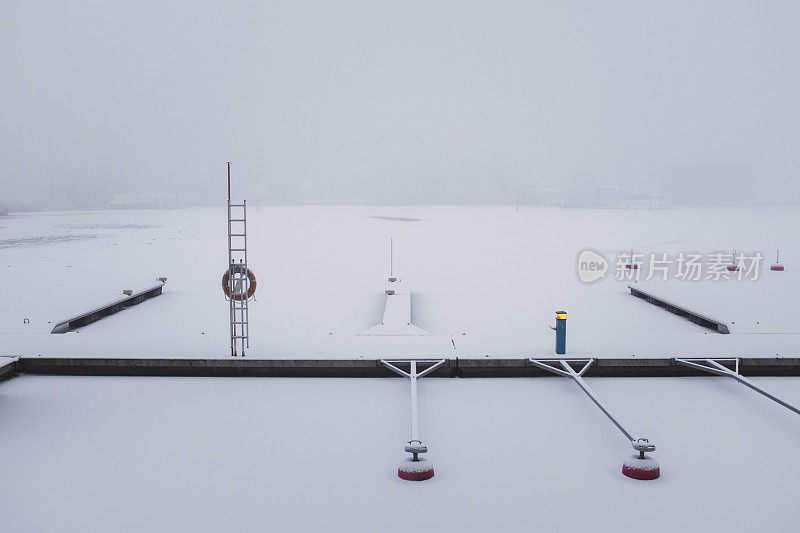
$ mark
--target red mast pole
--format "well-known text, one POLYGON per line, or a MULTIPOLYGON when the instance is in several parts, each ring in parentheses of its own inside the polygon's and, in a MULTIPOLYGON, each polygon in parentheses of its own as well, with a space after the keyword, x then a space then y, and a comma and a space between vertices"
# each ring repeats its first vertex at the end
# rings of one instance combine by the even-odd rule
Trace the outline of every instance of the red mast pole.
POLYGON ((227 207, 228 229, 228 287, 231 291, 230 310, 231 353, 231 357, 236 355, 234 334, 235 334, 233 302, 234 295, 232 294, 234 273, 233 270, 231 248, 231 214, 230 191, 230 167, 231 163, 227 161, 227 207))

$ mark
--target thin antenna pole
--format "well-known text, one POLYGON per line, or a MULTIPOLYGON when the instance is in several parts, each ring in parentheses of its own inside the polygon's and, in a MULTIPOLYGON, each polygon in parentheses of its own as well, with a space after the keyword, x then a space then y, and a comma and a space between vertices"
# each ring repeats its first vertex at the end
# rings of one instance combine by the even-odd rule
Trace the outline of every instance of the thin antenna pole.
POLYGON ((390 237, 390 277, 393 277, 393 237, 390 237))
POLYGON ((230 192, 230 167, 231 163, 227 161, 227 195, 228 203, 230 204, 231 193, 230 192))

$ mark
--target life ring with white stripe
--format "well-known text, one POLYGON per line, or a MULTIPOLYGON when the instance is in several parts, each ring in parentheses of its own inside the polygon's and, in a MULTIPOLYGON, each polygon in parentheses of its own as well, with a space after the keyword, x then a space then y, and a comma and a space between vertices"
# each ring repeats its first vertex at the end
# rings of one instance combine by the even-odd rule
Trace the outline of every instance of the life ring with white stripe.
POLYGON ((233 265, 223 274, 221 285, 226 297, 228 298, 232 298, 237 301, 248 300, 254 296, 257 284, 255 275, 252 270, 246 268, 242 265, 233 265), (246 274, 247 278, 247 292, 235 293, 231 297, 231 281, 230 279, 231 273, 236 274, 246 274))

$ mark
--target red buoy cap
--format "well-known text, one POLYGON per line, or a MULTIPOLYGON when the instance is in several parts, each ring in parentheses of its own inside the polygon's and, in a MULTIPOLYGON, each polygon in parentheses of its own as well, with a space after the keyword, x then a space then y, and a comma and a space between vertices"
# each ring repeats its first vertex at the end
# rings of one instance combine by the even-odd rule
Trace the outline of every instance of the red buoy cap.
POLYGON ((660 477, 660 468, 658 462, 651 457, 646 457, 641 460, 637 455, 633 455, 624 461, 622 469, 622 473, 629 478, 640 480, 652 480, 660 477))
POLYGON ((429 479, 434 476, 434 469, 432 464, 424 459, 420 459, 414 462, 411 458, 407 458, 398 466, 398 475, 401 479, 413 481, 420 481, 429 479))

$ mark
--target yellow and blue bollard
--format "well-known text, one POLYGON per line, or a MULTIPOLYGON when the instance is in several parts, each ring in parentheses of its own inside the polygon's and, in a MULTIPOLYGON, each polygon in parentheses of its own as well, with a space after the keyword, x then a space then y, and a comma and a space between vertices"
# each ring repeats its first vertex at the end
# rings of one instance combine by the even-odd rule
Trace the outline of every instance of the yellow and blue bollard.
POLYGON ((567 313, 564 311, 556 311, 556 354, 562 355, 565 354, 566 348, 566 323, 567 313))

